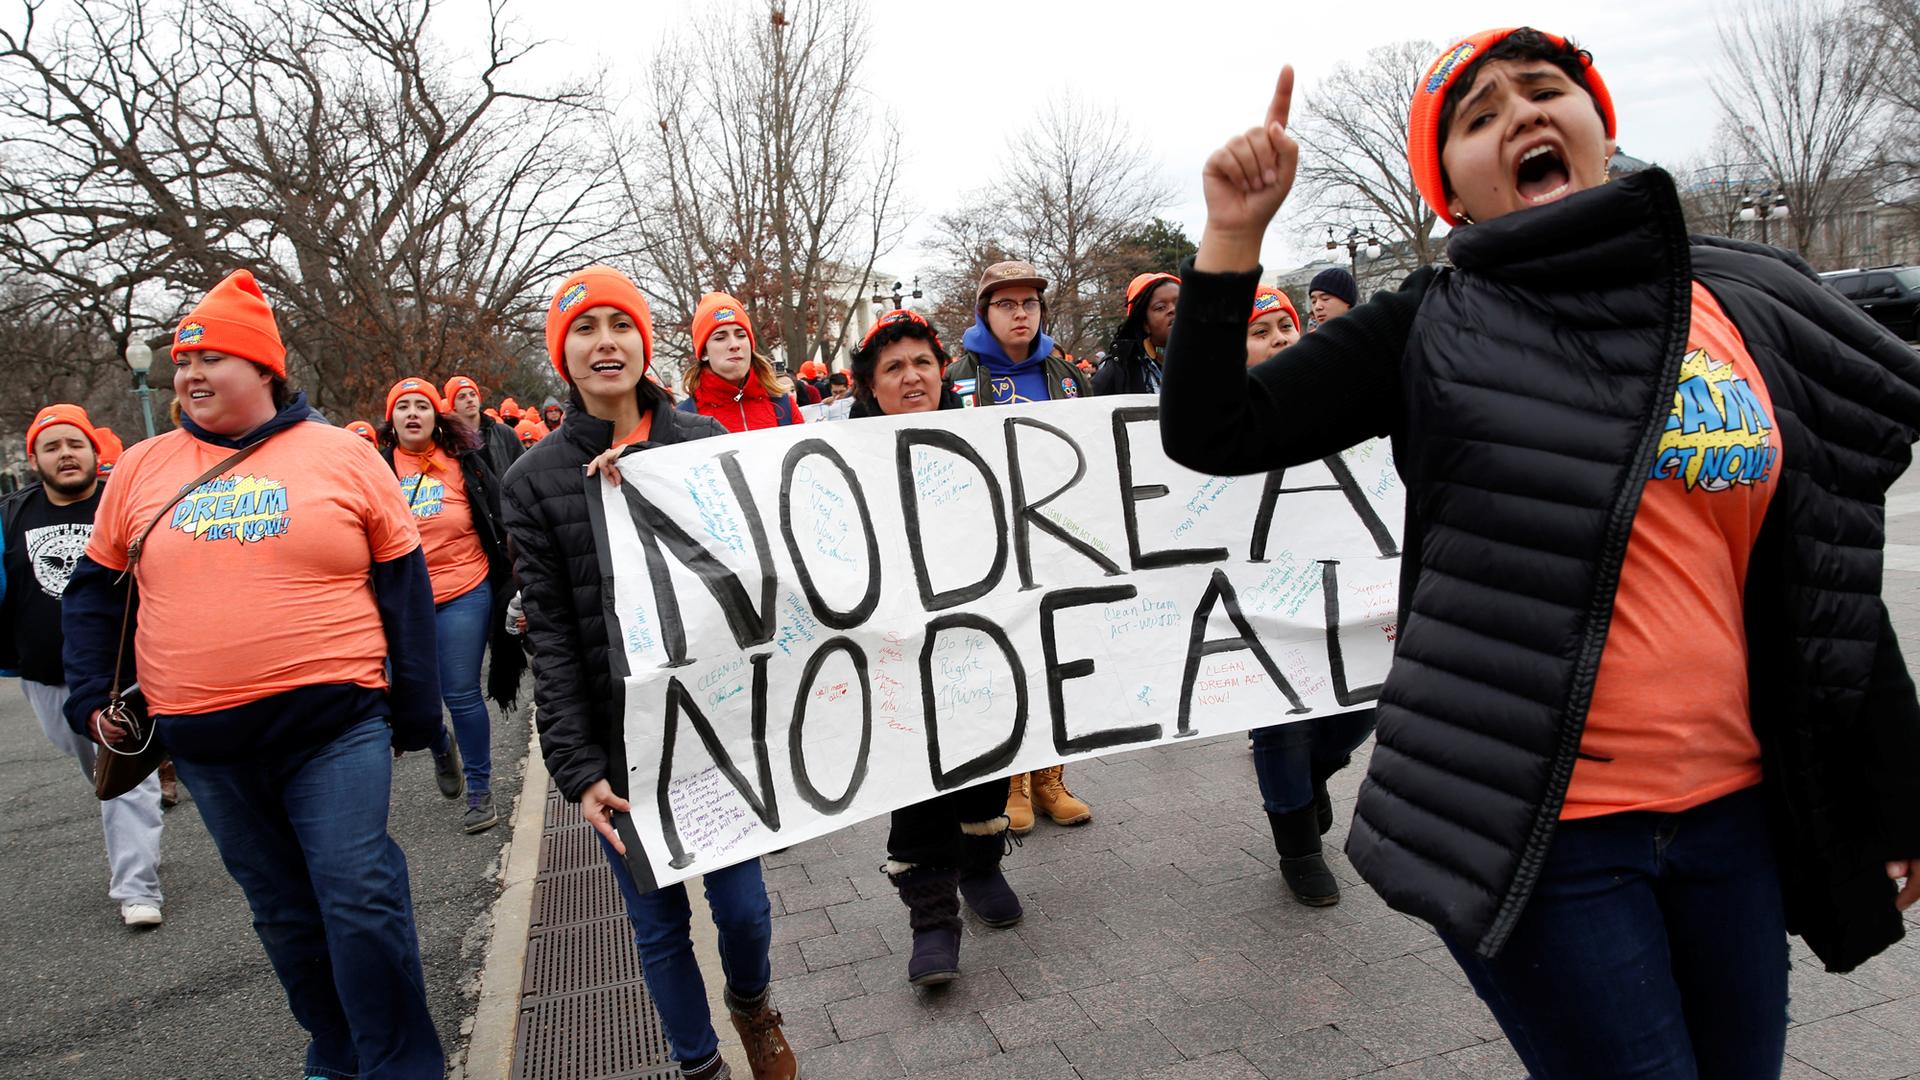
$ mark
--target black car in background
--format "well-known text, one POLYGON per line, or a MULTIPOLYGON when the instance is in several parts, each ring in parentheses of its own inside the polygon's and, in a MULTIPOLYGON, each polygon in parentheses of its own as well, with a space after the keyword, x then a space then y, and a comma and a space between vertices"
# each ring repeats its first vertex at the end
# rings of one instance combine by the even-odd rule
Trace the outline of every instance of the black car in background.
POLYGON ((1835 271, 1821 274, 1823 281, 1906 341, 1920 341, 1920 267, 1887 266, 1860 270, 1835 271))

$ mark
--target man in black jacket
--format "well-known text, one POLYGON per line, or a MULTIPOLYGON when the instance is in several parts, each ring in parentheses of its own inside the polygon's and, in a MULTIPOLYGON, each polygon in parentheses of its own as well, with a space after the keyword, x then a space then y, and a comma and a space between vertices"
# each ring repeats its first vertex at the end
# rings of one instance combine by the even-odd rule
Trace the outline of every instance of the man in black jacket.
POLYGON ((496 477, 504 476, 508 468, 526 450, 510 425, 492 419, 482 411, 480 388, 475 381, 465 375, 455 375, 446 382, 442 392, 442 399, 449 403, 453 414, 461 418, 480 433, 488 464, 496 477))
MULTIPOLYGON (((97 437, 86 413, 79 406, 60 404, 42 409, 28 429, 29 464, 40 481, 11 494, 0 505, 0 668, 14 669, 49 741, 76 760, 90 785, 97 746, 70 728, 62 711, 68 692, 62 657, 61 595, 88 542, 103 486, 97 473, 97 437)), ((161 925, 163 897, 157 875, 162 827, 161 780, 156 772, 127 794, 99 803, 110 869, 109 897, 119 903, 121 919, 129 928, 161 925)))

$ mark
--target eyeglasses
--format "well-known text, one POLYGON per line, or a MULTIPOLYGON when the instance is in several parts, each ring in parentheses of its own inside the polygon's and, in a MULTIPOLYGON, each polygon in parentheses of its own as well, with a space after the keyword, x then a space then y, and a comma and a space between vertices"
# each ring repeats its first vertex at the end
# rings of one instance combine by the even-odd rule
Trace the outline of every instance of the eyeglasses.
POLYGON ((1041 309, 1042 303, 1039 299, 1030 298, 1020 301, 1005 299, 991 301, 989 305, 1003 315, 1011 315, 1018 311, 1023 311, 1028 314, 1035 314, 1041 309))

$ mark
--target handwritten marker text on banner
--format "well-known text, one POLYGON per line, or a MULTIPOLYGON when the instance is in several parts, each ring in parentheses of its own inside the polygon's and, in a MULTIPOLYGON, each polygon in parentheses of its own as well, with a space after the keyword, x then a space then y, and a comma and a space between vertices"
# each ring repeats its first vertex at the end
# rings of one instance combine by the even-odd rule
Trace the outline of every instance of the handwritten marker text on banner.
POLYGON ((1112 398, 781 428, 652 449, 623 461, 623 484, 601 487, 603 555, 613 570, 611 634, 623 687, 630 800, 629 859, 642 885, 664 885, 812 838, 939 793, 1076 758, 1365 707, 1374 697, 1392 654, 1402 490, 1385 443, 1367 443, 1326 460, 1263 476, 1212 478, 1176 466, 1161 452, 1153 398, 1112 398))

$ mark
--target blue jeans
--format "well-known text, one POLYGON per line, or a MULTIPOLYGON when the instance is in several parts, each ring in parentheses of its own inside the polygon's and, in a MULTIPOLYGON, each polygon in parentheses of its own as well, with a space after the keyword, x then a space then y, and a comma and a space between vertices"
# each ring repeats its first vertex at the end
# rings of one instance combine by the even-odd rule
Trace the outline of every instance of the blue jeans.
POLYGON ((1634 812, 1559 823, 1532 897, 1499 956, 1487 961, 1450 939, 1446 944, 1536 1080, 1575 1078, 1678 1080, 1779 1077, 1783 1066, 1789 961, 1781 891, 1757 787, 1678 813, 1634 812))
POLYGON ((305 1074, 330 1078, 413 1078, 442 1076, 445 1068, 441 1044, 428 1011, 404 855, 387 832, 392 756, 388 723, 376 717, 355 726, 328 744, 296 755, 217 764, 176 760, 179 778, 188 786, 223 862, 248 899, 255 929, 287 994, 293 1016, 310 1035, 305 1074))
MULTIPOLYGON (((602 836, 599 841, 612 867, 632 925, 645 979, 674 1058, 689 1067, 706 1061, 718 1048, 704 985, 691 944, 689 899, 685 884, 674 884, 643 894, 638 891, 624 860, 602 836)), ((756 858, 704 875, 706 897, 718 932, 718 946, 726 986, 736 998, 751 999, 761 995, 770 984, 770 905, 764 887, 760 860, 756 858)))
POLYGON ((1266 811, 1281 814, 1305 808, 1314 801, 1314 786, 1347 765, 1353 752, 1373 730, 1376 710, 1367 709, 1295 721, 1256 729, 1251 732, 1256 776, 1266 811))
MULTIPOLYGON (((484 580, 477 587, 436 607, 436 637, 440 681, 444 703, 452 719, 453 730, 462 756, 466 787, 469 795, 491 790, 490 719, 481 684, 481 667, 491 628, 491 588, 484 580)), ((448 749, 444 726, 435 736, 431 752, 444 756, 448 749)))

